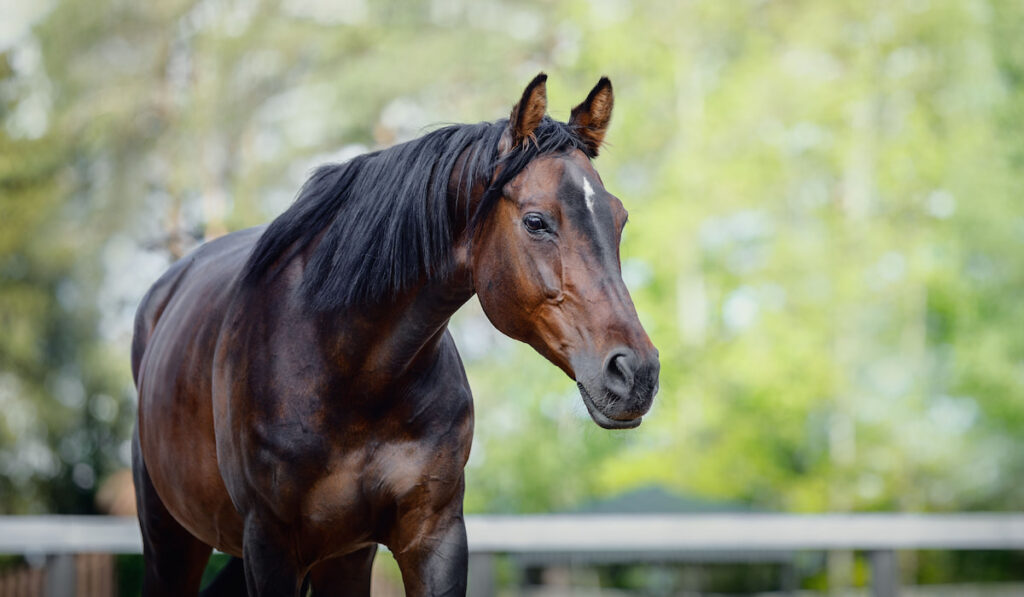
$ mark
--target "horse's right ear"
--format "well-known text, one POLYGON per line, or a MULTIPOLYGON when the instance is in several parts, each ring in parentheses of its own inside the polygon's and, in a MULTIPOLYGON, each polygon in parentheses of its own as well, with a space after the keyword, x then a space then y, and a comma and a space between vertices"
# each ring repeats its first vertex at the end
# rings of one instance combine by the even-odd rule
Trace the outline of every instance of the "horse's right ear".
POLYGON ((504 153, 519 146, 528 139, 533 139, 533 133, 546 113, 547 100, 546 93, 546 83, 547 75, 542 72, 535 77, 527 86, 519 102, 514 106, 510 115, 508 126, 499 145, 499 153, 504 153))

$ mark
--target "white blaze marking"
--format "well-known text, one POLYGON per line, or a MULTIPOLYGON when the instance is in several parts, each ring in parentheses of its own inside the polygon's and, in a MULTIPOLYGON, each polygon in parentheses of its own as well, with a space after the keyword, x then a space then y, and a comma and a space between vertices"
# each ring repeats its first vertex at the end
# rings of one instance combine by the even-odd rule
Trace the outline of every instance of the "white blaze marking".
POLYGON ((594 192, 591 186, 586 178, 583 178, 583 188, 585 196, 586 205, 593 215, 594 209, 593 200, 594 192))

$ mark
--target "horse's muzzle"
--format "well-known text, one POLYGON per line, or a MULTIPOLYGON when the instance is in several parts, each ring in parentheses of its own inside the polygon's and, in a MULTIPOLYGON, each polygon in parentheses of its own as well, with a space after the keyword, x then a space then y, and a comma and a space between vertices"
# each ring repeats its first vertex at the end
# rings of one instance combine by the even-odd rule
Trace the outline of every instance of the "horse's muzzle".
POLYGON ((585 381, 577 381, 584 402, 592 419, 600 426, 607 429, 619 429, 634 428, 641 423, 643 415, 649 411, 657 392, 660 366, 656 351, 648 358, 642 359, 630 348, 620 347, 611 351, 605 358, 600 370, 584 377, 585 381))

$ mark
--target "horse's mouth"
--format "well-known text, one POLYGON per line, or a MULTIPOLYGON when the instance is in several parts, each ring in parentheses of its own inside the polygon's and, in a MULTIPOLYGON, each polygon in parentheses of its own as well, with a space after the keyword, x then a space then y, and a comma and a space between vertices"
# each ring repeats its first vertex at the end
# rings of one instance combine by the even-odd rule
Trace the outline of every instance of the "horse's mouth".
POLYGON ((584 403, 593 421, 602 428, 609 429, 629 429, 634 428, 640 425, 642 421, 642 416, 627 420, 612 419, 600 411, 593 401, 589 393, 581 383, 577 382, 584 403))

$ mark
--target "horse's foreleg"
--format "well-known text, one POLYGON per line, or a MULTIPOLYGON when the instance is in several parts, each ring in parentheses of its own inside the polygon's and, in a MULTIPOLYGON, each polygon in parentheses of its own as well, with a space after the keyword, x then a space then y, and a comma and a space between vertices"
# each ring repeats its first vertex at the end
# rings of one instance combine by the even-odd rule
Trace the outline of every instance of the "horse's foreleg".
POLYGON ((460 504, 450 514, 430 520, 404 544, 394 546, 393 551, 402 573, 407 597, 439 597, 443 596, 462 597, 466 595, 468 560, 466 533, 460 504))
POLYGON ((300 570, 294 550, 289 548, 290 544, 285 531, 263 521, 251 515, 246 518, 243 541, 243 563, 249 597, 297 597, 300 593, 304 572, 300 570))
POLYGON ((378 549, 375 545, 344 556, 323 561, 315 565, 310 572, 310 578, 313 597, 370 597, 370 592, 372 565, 378 549))

